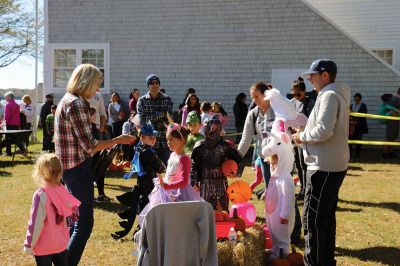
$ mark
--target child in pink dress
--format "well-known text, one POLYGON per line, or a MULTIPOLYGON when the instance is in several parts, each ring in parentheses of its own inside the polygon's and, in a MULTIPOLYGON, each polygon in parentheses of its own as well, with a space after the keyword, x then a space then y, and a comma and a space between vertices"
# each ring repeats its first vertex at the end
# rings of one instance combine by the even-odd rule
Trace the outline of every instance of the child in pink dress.
POLYGON ((60 183, 62 172, 62 168, 61 163, 55 154, 45 153, 40 156, 36 163, 33 175, 34 179, 42 186, 33 195, 32 205, 26 238, 24 242, 24 251, 25 253, 34 255, 37 265, 52 265, 52 261, 56 265, 68 265, 67 258, 67 248, 70 238, 67 218, 71 218, 72 220, 76 220, 78 216, 78 208, 81 202, 71 195, 65 187, 60 183))
POLYGON ((189 156, 185 154, 185 146, 189 132, 186 128, 185 128, 175 123, 168 126, 166 137, 169 148, 172 152, 168 161, 166 173, 164 177, 158 175, 158 179, 154 179, 155 183, 155 187, 149 196, 149 203, 139 215, 139 223, 142 224, 145 216, 150 209, 159 203, 183 201, 196 201, 201 200, 199 192, 192 187, 190 183, 190 164, 191 160, 189 156))

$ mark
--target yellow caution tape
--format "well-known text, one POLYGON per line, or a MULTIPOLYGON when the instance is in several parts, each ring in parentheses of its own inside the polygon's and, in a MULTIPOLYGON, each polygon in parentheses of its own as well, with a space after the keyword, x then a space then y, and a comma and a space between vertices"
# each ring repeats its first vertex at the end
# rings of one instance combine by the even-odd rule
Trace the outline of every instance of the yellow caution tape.
POLYGON ((376 141, 358 140, 348 140, 348 143, 351 144, 357 144, 374 145, 383 145, 396 146, 400 146, 400 142, 396 142, 380 141, 376 141))
POLYGON ((351 116, 360 117, 372 118, 381 119, 396 120, 400 120, 400 117, 389 116, 385 116, 372 114, 361 113, 355 112, 351 112, 350 114, 351 116))
POLYGON ((242 133, 230 133, 228 134, 223 135, 228 137, 231 136, 243 135, 242 134, 242 133))
MULTIPOLYGON (((396 146, 400 146, 400 142, 396 142, 378 141, 356 140, 349 140, 348 143, 351 144, 356 144, 375 145, 383 145, 396 146)), ((372 114, 361 113, 355 112, 351 112, 350 114, 351 116, 360 117, 372 118, 381 119, 396 120, 400 120, 400 117, 389 116, 385 116, 372 114)), ((242 133, 230 133, 225 135, 226 137, 233 136, 242 135, 242 133)))

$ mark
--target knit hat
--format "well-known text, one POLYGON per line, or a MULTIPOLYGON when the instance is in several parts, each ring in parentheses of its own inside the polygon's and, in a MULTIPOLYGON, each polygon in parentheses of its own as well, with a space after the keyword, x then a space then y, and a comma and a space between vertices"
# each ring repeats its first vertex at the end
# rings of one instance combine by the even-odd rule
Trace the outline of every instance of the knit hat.
POLYGON ((188 113, 186 120, 186 124, 200 124, 201 122, 201 118, 199 114, 195 111, 192 111, 188 113))
POLYGON ((158 131, 156 131, 150 121, 147 121, 149 122, 141 126, 140 131, 140 135, 150 136, 154 136, 158 134, 158 131))
POLYGON ((153 81, 158 81, 160 84, 160 79, 154 74, 150 74, 150 75, 146 77, 146 83, 148 87, 149 85, 149 83, 153 81))

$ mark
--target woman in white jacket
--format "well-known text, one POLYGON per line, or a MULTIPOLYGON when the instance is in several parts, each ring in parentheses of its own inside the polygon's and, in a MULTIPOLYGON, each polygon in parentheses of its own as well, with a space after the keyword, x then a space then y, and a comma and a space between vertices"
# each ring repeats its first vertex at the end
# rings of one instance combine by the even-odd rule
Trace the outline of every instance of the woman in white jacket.
MULTIPOLYGON (((24 125, 21 124, 21 129, 30 130, 32 129, 32 125, 35 114, 35 109, 31 99, 29 95, 24 95, 22 98, 23 103, 21 104, 20 108, 20 112, 24 115, 26 119, 25 121, 26 121, 24 125)), ((29 140, 29 136, 28 136, 25 141, 26 143, 26 148, 28 148, 29 140)))

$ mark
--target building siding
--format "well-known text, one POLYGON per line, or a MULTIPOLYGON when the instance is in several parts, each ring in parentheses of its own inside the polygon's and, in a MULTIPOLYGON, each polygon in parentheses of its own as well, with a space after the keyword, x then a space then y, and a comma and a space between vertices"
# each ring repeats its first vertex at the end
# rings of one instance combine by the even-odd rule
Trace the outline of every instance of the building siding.
MULTIPOLYGON (((338 65, 338 76, 337 81, 349 84, 353 93, 358 92, 362 93, 370 111, 376 112, 380 103, 380 95, 385 92, 394 92, 400 83, 400 77, 316 13, 300 0, 246 0, 215 1, 209 0, 165 0, 129 1, 117 0, 113 1, 101 0, 74 1, 70 0, 52 0, 48 3, 48 42, 53 43, 110 43, 110 91, 117 90, 126 99, 131 88, 136 87, 140 88, 142 93, 148 91, 143 81, 149 73, 157 73, 160 77, 162 86, 173 99, 175 109, 181 103, 187 88, 192 87, 196 89, 201 100, 220 101, 231 117, 227 131, 233 131, 233 117, 232 108, 236 95, 243 91, 248 95, 249 86, 256 81, 271 81, 271 69, 294 69, 307 68, 314 59, 324 57, 334 59, 338 65)), ((371 120, 369 137, 379 139, 383 137, 383 127, 371 120)))
POLYGON ((385 48, 389 48, 394 50, 393 66, 400 71, 400 1, 396 0, 386 0, 382 1, 374 0, 365 0, 361 1, 347 0, 306 0, 312 5, 334 22, 341 28, 370 49, 385 48))

